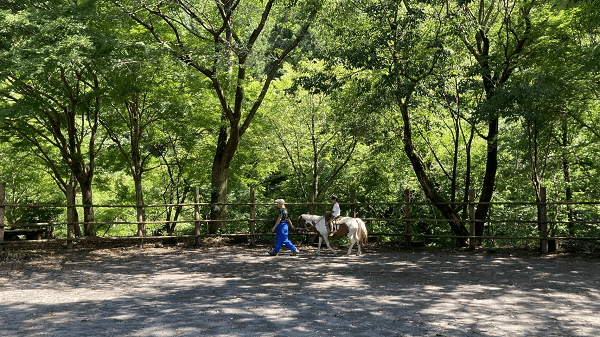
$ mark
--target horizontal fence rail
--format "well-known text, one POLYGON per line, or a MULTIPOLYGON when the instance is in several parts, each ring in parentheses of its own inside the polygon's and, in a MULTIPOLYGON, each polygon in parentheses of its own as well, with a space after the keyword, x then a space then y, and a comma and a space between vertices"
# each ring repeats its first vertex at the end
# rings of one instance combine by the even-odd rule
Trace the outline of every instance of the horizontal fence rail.
MULTIPOLYGON (((82 205, 73 203, 61 204, 6 204, 6 183, 0 183, 0 250, 4 250, 6 242, 4 237, 9 234, 34 232, 38 229, 50 228, 52 234, 56 226, 67 226, 67 234, 65 238, 52 238, 48 236, 47 240, 66 242, 68 249, 72 247, 74 241, 91 240, 104 240, 137 239, 142 246, 144 240, 179 238, 195 238, 197 245, 202 237, 249 237, 252 245, 256 243, 256 237, 271 237, 275 234, 256 232, 256 224, 275 223, 274 218, 256 216, 257 207, 274 207, 276 203, 255 202, 254 189, 250 189, 250 201, 246 203, 199 203, 198 187, 194 189, 194 203, 138 205, 82 205), (58 208, 67 210, 67 221, 53 222, 19 223, 5 224, 6 208, 58 208), (137 210, 138 216, 136 221, 100 221, 88 222, 75 220, 75 209, 84 207, 100 208, 124 208, 137 210), (77 225, 137 226, 137 236, 103 237, 74 237, 74 228, 77 225), (239 207, 249 207, 249 216, 232 219, 203 219, 199 209, 214 206, 239 207), (143 220, 140 210, 167 207, 179 208, 193 214, 192 219, 164 220, 143 220), (194 235, 147 235, 146 225, 169 225, 173 226, 179 224, 194 224, 194 235), (248 223, 248 232, 209 234, 208 228, 209 224, 237 224, 248 223), (202 233, 203 227, 208 227, 206 233, 202 233), (7 232, 6 227, 11 227, 7 232)), ((357 217, 357 210, 372 207, 400 207, 402 217, 365 217, 361 219, 367 223, 388 223, 404 224, 404 231, 389 232, 373 231, 368 236, 404 237, 405 245, 411 245, 413 239, 459 239, 467 241, 473 250, 479 240, 539 240, 541 252, 548 253, 548 241, 556 243, 560 240, 587 241, 600 241, 600 236, 591 236, 549 235, 548 225, 585 226, 598 229, 594 225, 600 224, 600 220, 560 220, 547 218, 547 207, 552 207, 577 205, 582 206, 599 206, 600 202, 561 202, 545 200, 545 189, 542 189, 540 202, 491 202, 486 204, 496 206, 537 206, 537 220, 525 220, 517 218, 495 219, 475 219, 475 207, 483 203, 475 202, 475 192, 470 190, 469 202, 447 203, 459 208, 468 208, 468 218, 451 220, 452 222, 466 225, 469 235, 456 235, 444 233, 432 234, 413 233, 413 227, 424 223, 433 224, 447 224, 450 220, 443 218, 412 218, 415 207, 434 207, 436 203, 413 200, 411 191, 404 191, 404 202, 356 202, 355 193, 351 193, 351 202, 340 202, 341 206, 350 206, 350 216, 357 217), (497 224, 512 224, 526 226, 528 235, 475 235, 475 223, 484 223, 490 226, 497 224)), ((301 207, 311 214, 315 214, 316 207, 331 206, 330 202, 314 202, 314 196, 310 195, 310 202, 297 202, 285 203, 289 207, 301 207)), ((308 236, 314 241, 315 233, 304 233, 290 232, 290 235, 308 236)), ((74 200, 72 186, 67 189, 67 200, 74 200)), ((11 241, 10 244, 18 244, 23 241, 11 241)))

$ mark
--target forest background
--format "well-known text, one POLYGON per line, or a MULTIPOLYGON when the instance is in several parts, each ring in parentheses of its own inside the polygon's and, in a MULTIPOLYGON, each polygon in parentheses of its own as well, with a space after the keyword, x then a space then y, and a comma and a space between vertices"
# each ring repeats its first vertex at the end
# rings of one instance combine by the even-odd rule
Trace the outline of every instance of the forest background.
MULTIPOLYGON (((7 182, 7 204, 66 204, 67 185, 75 185, 79 217, 87 224, 75 227, 78 235, 135 235, 135 226, 94 225, 94 222, 134 221, 167 222, 145 228, 154 235, 192 232, 193 226, 168 222, 193 219, 192 208, 175 205, 193 202, 195 187, 199 187, 200 202, 215 204, 201 209, 204 219, 248 218, 248 206, 226 206, 222 203, 247 203, 253 187, 257 202, 268 203, 279 197, 289 202, 328 201, 333 193, 346 203, 354 190, 358 202, 404 202, 404 189, 413 191, 414 201, 431 201, 431 206, 417 208, 411 217, 444 218, 446 222, 414 224, 416 232, 466 235, 468 190, 476 190, 476 235, 514 232, 509 223, 486 226, 484 218, 536 220, 538 210, 534 207, 493 206, 488 202, 539 201, 542 187, 546 187, 549 201, 594 202, 600 200, 599 178, 600 118, 600 7, 596 1, 540 0, 247 0, 1 0, 0 15, 0 182, 7 182), (166 205, 161 207, 110 208, 93 205, 166 205)), ((551 207, 552 220, 590 222, 586 226, 554 225, 551 235, 598 235, 600 208, 595 204, 551 207)), ((8 207, 7 223, 63 222, 67 214, 62 207, 8 207)), ((402 206, 372 205, 359 209, 359 216, 402 219, 402 206)), ((393 233, 404 223, 370 222, 370 230, 393 233)), ((213 233, 237 231, 244 225, 212 223, 207 231, 213 233)), ((274 207, 266 205, 257 210, 265 218, 274 217, 274 207)), ((293 216, 308 212, 302 207, 290 206, 293 216)), ((521 229, 526 235, 536 228, 534 224, 521 229)))

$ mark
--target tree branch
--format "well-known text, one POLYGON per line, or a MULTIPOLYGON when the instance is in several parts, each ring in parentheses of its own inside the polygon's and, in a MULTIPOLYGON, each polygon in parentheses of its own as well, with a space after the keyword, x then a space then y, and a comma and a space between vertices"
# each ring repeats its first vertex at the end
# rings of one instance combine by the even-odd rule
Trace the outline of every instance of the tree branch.
POLYGON ((283 60, 300 42, 304 37, 309 28, 317 13, 317 10, 313 10, 309 16, 308 21, 303 27, 293 43, 288 46, 278 57, 272 66, 268 74, 264 84, 258 97, 249 112, 249 113, 240 129, 240 136, 245 133, 262 102, 275 75, 280 65, 283 60))
POLYGON ((330 186, 333 181, 337 176, 341 170, 345 167, 352 157, 354 151, 358 142, 358 138, 354 138, 352 143, 349 147, 349 151, 346 151, 347 155, 346 158, 343 163, 338 166, 334 171, 334 172, 328 179, 324 184, 324 188, 321 190, 327 190, 328 186, 330 186))

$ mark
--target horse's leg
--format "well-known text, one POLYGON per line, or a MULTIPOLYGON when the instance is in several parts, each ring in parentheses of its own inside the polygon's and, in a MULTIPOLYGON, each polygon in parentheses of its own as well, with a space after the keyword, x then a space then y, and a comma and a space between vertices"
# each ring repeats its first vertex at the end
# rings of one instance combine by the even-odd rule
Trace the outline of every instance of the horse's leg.
POLYGON ((322 242, 323 238, 322 240, 322 237, 319 237, 318 245, 318 249, 316 255, 319 255, 322 242))
POLYGON ((327 246, 332 252, 335 256, 337 254, 336 251, 331 248, 329 241, 327 237, 324 238, 324 239, 327 246))
MULTIPOLYGON (((349 226, 350 228, 349 227, 350 232, 347 235, 348 238, 351 244, 348 250, 347 254, 348 256, 351 255, 352 247, 353 249, 354 245, 358 242, 358 237, 357 232, 358 232, 356 228, 351 228, 354 226, 349 226)), ((353 224, 357 224, 355 220, 353 223, 353 224)))
POLYGON ((357 240, 355 240, 354 236, 349 236, 349 237, 351 244, 348 250, 347 255, 350 255, 353 247, 355 244, 357 240))

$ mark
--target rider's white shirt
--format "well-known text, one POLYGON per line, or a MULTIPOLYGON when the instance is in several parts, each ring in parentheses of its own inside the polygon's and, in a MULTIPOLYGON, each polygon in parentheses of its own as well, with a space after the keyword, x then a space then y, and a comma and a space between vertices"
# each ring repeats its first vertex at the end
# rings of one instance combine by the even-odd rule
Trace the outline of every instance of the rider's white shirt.
POLYGON ((339 216, 341 214, 340 207, 338 203, 335 203, 333 206, 332 212, 332 216, 335 217, 339 216))

